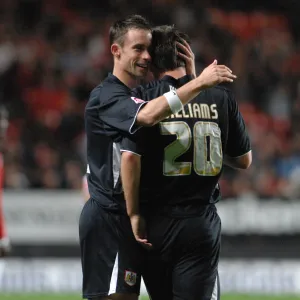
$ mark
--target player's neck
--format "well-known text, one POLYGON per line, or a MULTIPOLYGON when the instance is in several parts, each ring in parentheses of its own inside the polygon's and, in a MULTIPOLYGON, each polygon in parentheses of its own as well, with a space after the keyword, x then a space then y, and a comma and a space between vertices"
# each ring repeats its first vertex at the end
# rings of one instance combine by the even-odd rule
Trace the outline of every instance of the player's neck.
POLYGON ((130 88, 135 88, 139 83, 139 79, 133 76, 124 70, 119 70, 121 69, 114 68, 112 74, 117 77, 120 81, 130 88))
POLYGON ((184 67, 179 67, 171 71, 167 71, 160 74, 159 78, 161 78, 165 76, 166 75, 170 76, 176 79, 178 79, 186 75, 186 71, 184 67))

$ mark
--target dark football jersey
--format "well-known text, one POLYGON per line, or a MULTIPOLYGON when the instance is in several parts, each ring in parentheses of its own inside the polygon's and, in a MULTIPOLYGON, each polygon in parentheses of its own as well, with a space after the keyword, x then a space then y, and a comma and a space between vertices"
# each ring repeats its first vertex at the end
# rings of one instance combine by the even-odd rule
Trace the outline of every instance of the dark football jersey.
POLYGON ((125 138, 136 131, 135 120, 139 110, 145 102, 139 99, 132 97, 130 89, 126 86, 114 75, 110 74, 106 79, 91 92, 90 97, 85 110, 85 126, 87 138, 87 160, 88 164, 87 169, 88 188, 90 193, 91 198, 97 200, 103 208, 110 210, 124 211, 125 205, 120 179, 120 149, 125 138))
MULTIPOLYGON (((203 91, 180 112, 167 118, 154 127, 141 129, 132 137, 124 142, 123 149, 135 152, 141 155, 142 169, 141 168, 140 198, 142 202, 154 207, 176 205, 203 205, 216 202, 216 187, 223 168, 223 153, 235 158, 250 151, 250 143, 243 119, 239 111, 238 106, 231 92, 224 87, 215 87, 203 91)), ((148 100, 153 99, 173 89, 178 88, 190 80, 188 75, 177 80, 169 76, 165 76, 161 80, 148 84, 145 88, 139 87, 134 90, 136 97, 148 100)))

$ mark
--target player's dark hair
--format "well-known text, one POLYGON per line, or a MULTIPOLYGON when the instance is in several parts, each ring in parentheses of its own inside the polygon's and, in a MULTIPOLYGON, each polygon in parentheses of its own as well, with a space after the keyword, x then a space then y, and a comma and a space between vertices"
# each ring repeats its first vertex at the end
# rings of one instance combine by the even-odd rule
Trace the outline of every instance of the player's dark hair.
POLYGON ((181 50, 176 47, 176 42, 182 42, 183 38, 189 45, 191 44, 190 39, 188 35, 178 30, 175 26, 164 25, 153 28, 152 33, 152 43, 150 51, 150 54, 152 58, 152 63, 156 70, 159 72, 171 71, 179 67, 185 66, 185 62, 177 56, 177 52, 181 50))
POLYGON ((124 37, 129 30, 132 29, 138 29, 147 30, 151 31, 152 28, 150 23, 143 17, 139 15, 132 15, 126 18, 115 22, 110 28, 109 33, 110 44, 111 46, 114 42, 118 43, 122 46, 124 42, 124 37))

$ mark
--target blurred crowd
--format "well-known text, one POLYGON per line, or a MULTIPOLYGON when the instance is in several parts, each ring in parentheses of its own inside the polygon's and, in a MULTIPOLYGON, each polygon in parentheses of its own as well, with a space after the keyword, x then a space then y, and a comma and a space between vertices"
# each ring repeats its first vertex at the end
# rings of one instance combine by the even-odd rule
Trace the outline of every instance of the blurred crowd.
POLYGON ((209 7, 210 1, 189 1, 177 0, 135 1, 134 7, 124 0, 101 1, 57 0, 47 1, 29 0, 2 0, 0 6, 0 100, 9 110, 10 120, 5 147, 5 187, 10 188, 42 188, 55 189, 59 188, 80 189, 85 167, 85 141, 83 117, 84 108, 91 89, 99 83, 113 68, 108 41, 108 30, 111 23, 118 18, 137 12, 147 17, 154 25, 175 24, 190 35, 198 72, 215 59, 230 66, 238 76, 238 80, 232 87, 247 125, 252 142, 253 164, 249 170, 240 172, 226 168, 221 181, 222 192, 225 197, 256 195, 262 198, 300 198, 300 69, 299 32, 286 16, 277 12, 235 11, 209 7))

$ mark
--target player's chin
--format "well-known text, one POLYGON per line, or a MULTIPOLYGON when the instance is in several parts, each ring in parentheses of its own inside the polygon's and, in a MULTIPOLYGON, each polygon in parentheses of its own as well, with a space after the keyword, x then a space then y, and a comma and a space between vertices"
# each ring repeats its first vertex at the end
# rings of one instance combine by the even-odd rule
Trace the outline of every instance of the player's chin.
POLYGON ((139 77, 144 77, 147 75, 149 68, 147 67, 148 68, 144 68, 137 66, 135 69, 136 76, 139 77))

